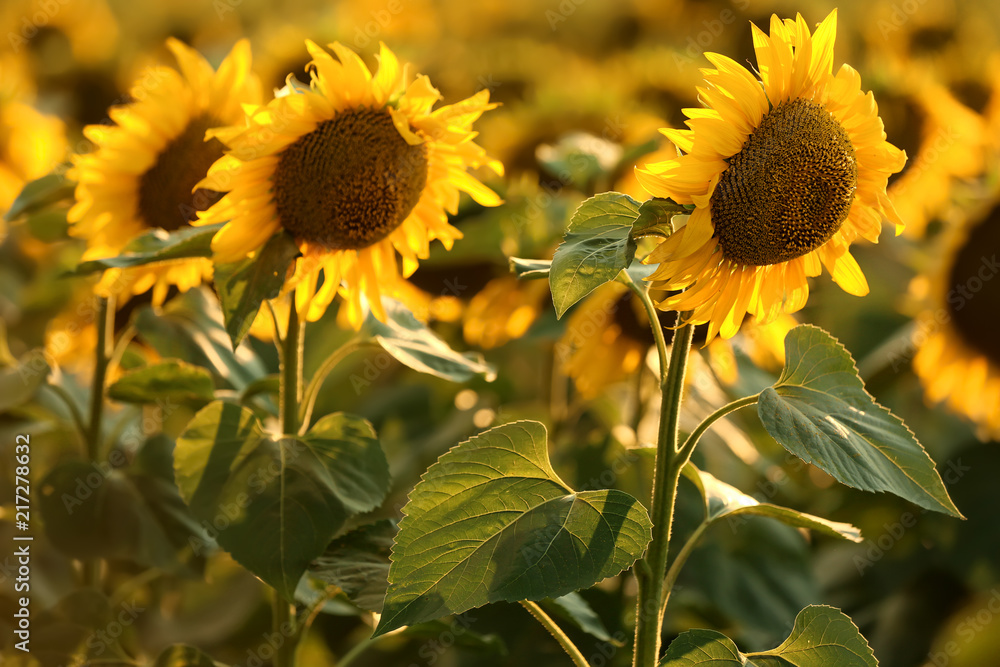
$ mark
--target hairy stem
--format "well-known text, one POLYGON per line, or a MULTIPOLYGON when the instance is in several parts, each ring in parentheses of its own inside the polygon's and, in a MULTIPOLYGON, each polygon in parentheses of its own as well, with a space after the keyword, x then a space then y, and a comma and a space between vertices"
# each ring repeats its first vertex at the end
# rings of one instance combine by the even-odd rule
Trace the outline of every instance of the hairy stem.
POLYGON ((520 604, 539 621, 567 653, 577 667, 589 667, 589 663, 579 649, 559 626, 555 622, 551 617, 547 615, 537 603, 529 601, 521 601, 520 604))

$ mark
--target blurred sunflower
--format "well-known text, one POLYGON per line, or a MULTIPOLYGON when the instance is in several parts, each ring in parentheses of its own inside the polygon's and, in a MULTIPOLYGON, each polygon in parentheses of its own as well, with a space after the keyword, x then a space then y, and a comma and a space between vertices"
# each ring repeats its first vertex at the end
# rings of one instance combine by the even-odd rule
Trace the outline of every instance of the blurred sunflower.
POLYGON ((254 253, 274 234, 284 229, 296 239, 302 254, 286 287, 295 289, 296 307, 311 322, 320 317, 339 291, 346 300, 349 323, 358 328, 363 319, 362 294, 377 317, 384 318, 381 299, 401 277, 396 254, 402 257, 402 278, 409 277, 428 253, 430 240, 439 239, 448 248, 463 234, 448 223, 446 212, 456 213, 461 190, 483 206, 497 206, 500 198, 466 171, 485 164, 501 175, 504 168, 471 140, 477 135, 470 126, 483 112, 492 108, 487 89, 457 104, 431 110, 441 96, 425 75, 412 78, 389 49, 381 45, 379 70, 374 77, 357 54, 337 42, 331 45, 340 62, 310 40, 311 84, 307 90, 290 85, 275 100, 248 113, 246 123, 211 133, 230 148, 197 186, 230 192, 200 216, 200 224, 230 221, 212 240, 216 262, 233 262, 254 253))
POLYGON ((542 312, 548 301, 549 291, 548 282, 544 280, 520 280, 514 276, 504 276, 492 280, 473 296, 463 314, 463 335, 466 342, 484 349, 493 349, 524 335, 542 312))
POLYGON ((951 410, 977 423, 980 437, 1000 439, 1000 339, 996 332, 996 314, 1000 308, 1000 264, 997 260, 1000 249, 1000 202, 995 202, 985 214, 953 229, 941 266, 930 276, 922 276, 915 281, 915 291, 929 293, 932 307, 917 318, 918 346, 913 362, 914 369, 924 386, 927 399, 932 402, 945 402, 951 410))
POLYGON ((887 142, 872 94, 862 93, 859 73, 845 64, 834 77, 832 70, 837 11, 833 11, 812 35, 800 14, 795 20, 772 18, 769 35, 752 26, 761 81, 733 60, 717 54, 705 54, 716 68, 704 70, 706 86, 697 91, 708 108, 686 110, 688 130, 663 130, 685 155, 638 170, 637 177, 650 194, 695 206, 686 225, 655 249, 646 261, 661 264, 651 278, 659 289, 686 291, 663 300, 658 307, 690 312, 689 322, 709 324, 707 340, 734 336, 748 311, 764 323, 803 307, 808 297, 807 277, 819 275, 824 265, 837 283, 851 294, 867 294, 867 281, 847 248, 859 235, 876 243, 884 215, 894 222, 898 234, 903 226, 885 192, 888 176, 902 168, 906 154, 887 142))
MULTIPOLYGON (((169 232, 189 225, 199 210, 204 210, 221 195, 195 185, 206 176, 209 166, 224 154, 221 142, 206 138, 206 131, 219 126, 238 122, 243 118, 242 105, 260 103, 260 83, 250 71, 250 47, 246 39, 237 43, 216 72, 201 55, 173 38, 166 43, 180 65, 180 72, 168 67, 152 68, 130 92, 135 101, 108 111, 115 125, 88 125, 83 133, 97 148, 91 153, 75 156, 69 177, 77 181, 76 202, 68 214, 72 235, 88 240, 84 260, 118 255, 132 239, 153 228, 169 232)), ((208 259, 170 261, 124 270, 107 270, 95 290, 100 294, 130 296, 153 289, 153 304, 161 305, 171 284, 184 292, 211 276, 212 266, 208 259)))

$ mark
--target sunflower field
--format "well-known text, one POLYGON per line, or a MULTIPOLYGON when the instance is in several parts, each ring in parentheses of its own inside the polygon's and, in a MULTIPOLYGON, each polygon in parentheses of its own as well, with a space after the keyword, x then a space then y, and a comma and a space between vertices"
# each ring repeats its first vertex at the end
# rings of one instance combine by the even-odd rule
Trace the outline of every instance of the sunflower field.
POLYGON ((988 0, 320 0, 172 0, 2 0, 0 25, 0 664, 21 667, 155 666, 160 667, 1000 667, 1000 5, 988 0))

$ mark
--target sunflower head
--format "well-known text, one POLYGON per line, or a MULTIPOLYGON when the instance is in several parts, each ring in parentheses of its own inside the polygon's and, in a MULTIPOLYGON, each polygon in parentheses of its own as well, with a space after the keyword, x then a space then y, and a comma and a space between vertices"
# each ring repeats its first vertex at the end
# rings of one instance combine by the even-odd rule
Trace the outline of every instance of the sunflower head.
POLYGON ((431 240, 438 239, 448 247, 462 234, 447 222, 447 213, 456 214, 460 192, 466 192, 481 205, 496 206, 501 200, 466 170, 485 165, 502 175, 502 167, 474 143, 473 122, 485 111, 494 107, 486 90, 454 105, 432 109, 441 96, 425 76, 415 76, 382 44, 375 75, 353 51, 337 43, 330 45, 337 57, 309 41, 311 82, 308 88, 290 85, 268 105, 250 110, 244 123, 214 133, 229 149, 198 186, 212 190, 229 190, 228 194, 199 216, 201 224, 229 221, 212 242, 216 261, 232 263, 254 253, 272 236, 283 229, 294 237, 302 253, 287 287, 295 290, 297 308, 309 320, 319 319, 338 292, 345 298, 349 322, 360 327, 363 295, 377 317, 384 317, 380 298, 395 291, 393 285, 416 270, 419 259, 427 257, 431 240))
MULTIPOLYGON (((240 121, 243 104, 260 104, 260 83, 250 71, 250 47, 246 40, 237 43, 216 72, 201 55, 173 38, 166 43, 179 63, 180 71, 165 67, 151 68, 129 91, 134 101, 108 111, 113 125, 91 125, 83 130, 95 149, 89 153, 75 156, 69 177, 77 181, 76 200, 68 215, 73 235, 88 240, 84 260, 118 255, 132 239, 150 230, 174 231, 191 223, 197 211, 205 209, 219 198, 220 192, 197 188, 197 183, 205 177, 211 164, 223 154, 223 145, 215 138, 206 138, 206 132, 218 126, 240 121)), ((109 269, 96 289, 99 294, 130 296, 154 288, 154 303, 162 303, 171 284, 184 291, 211 275, 211 262, 203 259, 174 261, 126 270, 109 269)))
POLYGON ((917 349, 913 362, 914 369, 924 386, 926 396, 930 402, 945 402, 951 410, 973 421, 977 426, 980 437, 1000 440, 1000 340, 996 333, 996 316, 1000 303, 1000 200, 983 215, 974 216, 966 223, 950 231, 944 260, 929 280, 920 281, 931 286, 931 308, 919 317, 915 338, 917 349))
POLYGON ((688 130, 661 130, 676 144, 681 156, 637 169, 637 179, 651 195, 694 207, 685 225, 651 253, 647 261, 660 264, 650 279, 662 290, 684 290, 661 301, 660 308, 687 312, 688 322, 708 324, 708 338, 734 336, 747 312, 766 324, 783 312, 795 312, 805 304, 808 294, 807 277, 819 275, 824 265, 838 284, 851 294, 866 295, 869 286, 847 248, 859 235, 876 243, 886 216, 902 231, 902 223, 885 193, 888 176, 902 168, 906 154, 888 143, 872 94, 862 92, 859 74, 846 64, 833 74, 833 52, 837 16, 834 10, 812 34, 801 14, 794 20, 772 17, 768 34, 752 26, 760 79, 731 59, 718 54, 705 54, 714 67, 702 70, 706 84, 697 90, 705 108, 685 110, 688 130))

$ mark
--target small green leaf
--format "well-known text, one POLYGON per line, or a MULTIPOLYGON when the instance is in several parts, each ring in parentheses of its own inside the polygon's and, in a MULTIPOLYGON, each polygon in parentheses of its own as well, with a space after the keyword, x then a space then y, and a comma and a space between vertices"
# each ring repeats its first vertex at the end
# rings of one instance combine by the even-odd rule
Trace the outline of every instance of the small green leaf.
POLYGON ((519 279, 524 280, 547 278, 549 277, 552 260, 542 260, 511 257, 509 260, 510 269, 519 279))
POLYGON ((212 256, 211 243, 212 239, 224 223, 199 227, 186 227, 169 233, 161 229, 153 229, 135 238, 128 244, 120 255, 81 262, 71 274, 80 276, 115 268, 129 268, 163 261, 193 258, 204 258, 212 256))
POLYGON ((685 207, 668 199, 654 198, 641 203, 639 214, 632 228, 632 238, 637 239, 649 236, 655 236, 661 238, 668 238, 673 232, 672 219, 674 215, 689 213, 685 207))
POLYGON ((11 221, 23 215, 38 211, 57 202, 72 200, 75 184, 69 181, 61 174, 52 173, 30 182, 25 185, 5 214, 3 219, 11 221))
POLYGON ((22 357, 16 366, 0 368, 0 412, 4 412, 21 405, 31 399, 49 374, 50 368, 45 358, 44 351, 40 348, 30 352, 22 357))
POLYGON ((417 371, 455 382, 464 382, 478 375, 482 376, 488 381, 494 381, 496 373, 492 366, 484 362, 482 355, 470 352, 460 353, 449 347, 446 342, 413 316, 407 308, 398 302, 390 299, 383 299, 383 306, 387 318, 386 322, 380 322, 370 311, 363 327, 363 332, 375 339, 377 343, 398 361, 417 371))
POLYGON ((790 452, 825 471, 846 485, 869 491, 888 491, 926 508, 958 517, 962 516, 949 497, 931 458, 902 421, 876 402, 865 390, 850 354, 837 340, 818 327, 802 325, 789 332, 785 339, 786 361, 784 370, 775 385, 761 392, 758 404, 758 414, 769 434, 790 452))
POLYGON ((448 637, 453 639, 455 645, 470 650, 485 654, 500 656, 506 656, 508 652, 504 640, 497 634, 482 634, 471 630, 469 626, 477 620, 466 613, 455 618, 451 621, 434 620, 409 626, 400 633, 413 639, 430 640, 437 645, 443 645, 442 639, 448 632, 448 637))
POLYGON ((165 648, 159 655, 152 667, 224 667, 224 665, 215 661, 207 654, 195 647, 181 644, 177 644, 165 648))
POLYGON ((290 235, 283 231, 270 238, 254 257, 230 264, 217 264, 215 270, 215 281, 225 320, 225 327, 235 348, 248 332, 263 302, 277 297, 284 284, 288 268, 300 253, 297 245, 290 235))
POLYGON ((546 431, 540 422, 520 421, 496 427, 454 447, 428 469, 410 495, 393 551, 383 614, 374 637, 400 627, 471 609, 491 602, 529 600, 557 597, 588 587, 631 566, 642 554, 651 536, 651 524, 644 508, 634 497, 617 490, 575 492, 556 475, 548 459, 546 431))
POLYGON ((388 464, 371 426, 361 418, 340 413, 325 416, 304 436, 282 436, 265 433, 249 409, 217 401, 199 411, 177 443, 175 451, 175 478, 181 494, 197 518, 219 532, 216 539, 239 562, 290 600, 310 561, 321 555, 348 517, 379 507, 389 488, 388 464))
POLYGON ((337 585, 351 601, 363 609, 380 613, 387 586, 390 563, 390 554, 397 527, 393 520, 384 519, 351 531, 330 543, 323 555, 310 564, 309 571, 312 576, 327 584, 337 585))
POLYGON ((683 470, 683 474, 697 487, 705 502, 705 520, 711 523, 728 516, 753 515, 776 519, 792 526, 805 528, 831 536, 858 542, 862 541, 860 531, 855 527, 849 524, 827 520, 816 516, 768 503, 760 503, 752 497, 743 493, 736 488, 719 480, 709 473, 699 470, 689 462, 683 470))
POLYGON ((581 630, 601 641, 608 642, 616 646, 622 646, 623 644, 611 636, 601 619, 579 592, 573 592, 546 602, 545 606, 549 608, 555 607, 559 615, 566 618, 581 630))
POLYGON ((632 226, 640 211, 640 204, 629 196, 614 192, 607 192, 595 196, 583 202, 573 215, 563 241, 554 254, 550 269, 549 282, 557 317, 561 317, 570 307, 601 285, 614 279, 620 271, 631 264, 637 247, 631 236, 632 226))
POLYGON ((771 651, 743 654, 729 638, 722 634, 711 630, 692 630, 683 633, 673 640, 658 667, 826 667, 834 665, 838 667, 877 667, 878 663, 869 645, 850 618, 837 609, 828 606, 812 605, 802 610, 796 617, 791 634, 781 645, 771 651))
POLYGON ((108 388, 108 396, 114 400, 131 403, 154 403, 160 401, 171 401, 201 403, 210 402, 214 397, 214 384, 210 373, 202 368, 179 360, 171 359, 126 373, 108 388))

